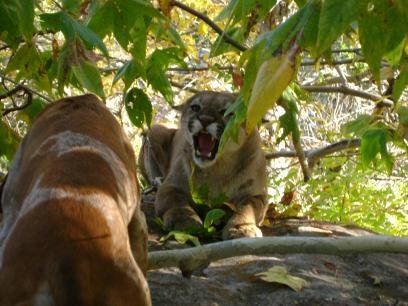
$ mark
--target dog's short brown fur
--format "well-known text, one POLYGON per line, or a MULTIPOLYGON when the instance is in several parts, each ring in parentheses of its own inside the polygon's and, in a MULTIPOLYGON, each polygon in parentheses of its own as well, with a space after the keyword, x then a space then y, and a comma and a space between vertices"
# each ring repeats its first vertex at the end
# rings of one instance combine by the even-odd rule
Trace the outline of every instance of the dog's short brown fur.
POLYGON ((153 125, 147 134, 139 156, 139 163, 146 179, 152 183, 160 176, 164 182, 159 186, 155 204, 156 213, 163 218, 165 226, 169 228, 182 229, 201 224, 201 220, 192 207, 193 203, 190 187, 192 183, 198 187, 206 185, 209 191, 209 197, 216 197, 222 194, 226 196, 230 207, 234 207, 234 213, 223 230, 223 238, 227 239, 248 236, 263 236, 257 225, 263 220, 266 208, 266 161, 261 147, 259 133, 255 130, 247 136, 242 128, 239 133, 239 143, 229 140, 222 155, 216 153, 221 135, 229 119, 229 115, 224 115, 227 108, 232 104, 236 97, 231 94, 206 91, 195 95, 181 106, 181 116, 179 129, 169 129, 161 125, 153 125))
POLYGON ((3 227, 0 236, 0 306, 24 305, 91 306, 129 306, 151 305, 149 292, 144 275, 147 269, 147 231, 144 217, 140 210, 140 193, 135 171, 136 165, 133 151, 120 126, 106 107, 92 94, 60 100, 47 107, 34 123, 17 152, 3 189, 1 201, 4 215, 3 227))

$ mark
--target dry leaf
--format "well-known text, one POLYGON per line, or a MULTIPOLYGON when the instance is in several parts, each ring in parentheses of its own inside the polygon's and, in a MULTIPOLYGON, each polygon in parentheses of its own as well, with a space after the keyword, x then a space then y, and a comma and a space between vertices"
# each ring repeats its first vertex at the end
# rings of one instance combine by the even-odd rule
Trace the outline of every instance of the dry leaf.
POLYGON ((295 291, 298 292, 304 287, 308 286, 309 284, 307 281, 299 277, 293 276, 289 274, 287 269, 283 266, 274 266, 265 272, 259 273, 255 275, 259 277, 263 280, 267 282, 276 283, 285 285, 289 287, 295 291))

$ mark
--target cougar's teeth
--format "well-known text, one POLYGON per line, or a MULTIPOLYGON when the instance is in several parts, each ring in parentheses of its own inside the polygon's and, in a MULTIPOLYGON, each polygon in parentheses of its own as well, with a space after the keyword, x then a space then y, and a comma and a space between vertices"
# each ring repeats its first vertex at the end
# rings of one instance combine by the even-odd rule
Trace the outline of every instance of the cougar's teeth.
POLYGON ((212 152, 209 152, 206 156, 206 157, 211 158, 212 154, 212 152))
POLYGON ((198 157, 200 154, 200 152, 197 148, 195 152, 198 157))

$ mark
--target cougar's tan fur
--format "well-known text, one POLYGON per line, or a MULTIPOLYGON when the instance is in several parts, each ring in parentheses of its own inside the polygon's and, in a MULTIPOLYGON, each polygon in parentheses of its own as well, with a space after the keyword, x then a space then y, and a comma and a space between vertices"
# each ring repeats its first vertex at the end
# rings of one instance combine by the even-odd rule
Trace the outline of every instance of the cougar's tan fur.
POLYGON ((143 174, 148 181, 157 183, 157 177, 161 178, 162 182, 158 189, 155 205, 156 214, 163 218, 165 226, 169 229, 182 229, 201 224, 200 218, 195 211, 190 188, 191 184, 198 187, 206 185, 209 191, 209 198, 213 198, 223 194, 228 198, 227 202, 234 212, 223 230, 223 238, 228 239, 246 236, 263 236, 257 225, 263 220, 266 209, 265 197, 266 193, 266 163, 261 146, 260 138, 257 129, 247 136, 242 128, 239 132, 239 140, 237 144, 232 140, 228 141, 222 154, 213 155, 206 152, 202 155, 197 148, 198 139, 194 139, 198 133, 203 132, 209 137, 218 141, 230 117, 224 115, 225 111, 236 99, 234 94, 205 91, 193 96, 180 107, 181 117, 178 129, 169 129, 162 125, 153 125, 147 133, 139 158, 143 174))
POLYGON ((109 306, 130 306, 151 305, 145 274, 147 269, 147 232, 146 223, 140 209, 140 193, 136 175, 135 156, 130 144, 118 123, 108 109, 92 94, 60 100, 47 107, 34 123, 17 152, 2 191, 3 226, 0 233, 0 305, 5 306, 25 305, 30 306, 109 306))

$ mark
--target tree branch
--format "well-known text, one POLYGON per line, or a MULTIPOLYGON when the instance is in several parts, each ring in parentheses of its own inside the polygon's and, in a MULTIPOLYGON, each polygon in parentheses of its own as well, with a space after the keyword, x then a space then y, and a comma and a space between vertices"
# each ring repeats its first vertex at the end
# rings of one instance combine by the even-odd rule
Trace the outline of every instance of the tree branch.
POLYGON ((149 252, 149 270, 170 267, 178 267, 182 270, 183 274, 189 274, 195 270, 206 266, 211 262, 226 258, 248 255, 262 255, 283 254, 298 253, 319 254, 342 255, 353 253, 370 253, 374 252, 395 253, 408 253, 408 238, 401 238, 390 236, 374 236, 333 238, 277 237, 251 238, 243 238, 220 242, 187 249, 172 250, 149 252))
POLYGON ((48 102, 52 102, 54 101, 50 98, 38 92, 23 84, 19 83, 16 81, 2 74, 0 74, 0 78, 9 82, 17 86, 21 86, 26 92, 31 92, 31 93, 40 97, 48 102))
MULTIPOLYGON (((352 58, 350 59, 345 59, 330 61, 321 61, 319 64, 320 66, 325 65, 329 65, 333 66, 337 65, 350 64, 358 62, 362 62, 366 61, 362 58, 352 58)), ((310 60, 306 60, 302 61, 300 65, 303 66, 313 66, 317 64, 318 59, 314 59, 310 60)))
POLYGON ((27 99, 24 104, 20 105, 17 105, 13 103, 13 107, 4 110, 3 112, 3 116, 4 116, 12 112, 19 110, 21 110, 29 106, 32 102, 32 92, 23 87, 19 84, 4 94, 0 95, 0 100, 10 97, 21 91, 23 91, 26 96, 27 94, 27 99))
POLYGON ((337 86, 319 86, 307 85, 303 85, 302 88, 303 89, 310 92, 314 92, 335 93, 342 93, 346 95, 350 95, 363 98, 377 102, 381 103, 385 106, 387 106, 392 107, 394 104, 392 100, 383 97, 379 95, 371 94, 366 92, 353 89, 343 85, 337 86))
POLYGON ((179 2, 179 1, 174 0, 170 2, 170 4, 179 8, 195 16, 203 21, 208 25, 217 33, 218 33, 223 40, 233 46, 240 51, 246 51, 248 48, 242 45, 238 42, 230 37, 215 23, 207 16, 206 15, 195 10, 184 4, 179 2))
MULTIPOLYGON (((305 156, 308 162, 309 168, 312 169, 317 162, 322 158, 333 153, 341 151, 347 149, 351 149, 359 147, 361 144, 361 139, 348 139, 333 143, 327 146, 315 149, 305 150, 305 156)), ((273 159, 283 157, 293 158, 298 156, 296 151, 281 151, 277 152, 266 153, 265 156, 266 160, 273 159)))

